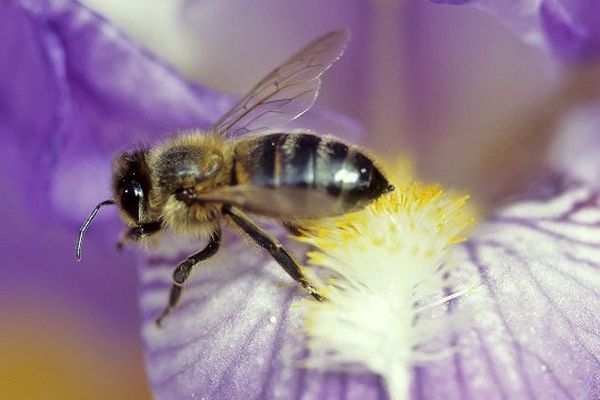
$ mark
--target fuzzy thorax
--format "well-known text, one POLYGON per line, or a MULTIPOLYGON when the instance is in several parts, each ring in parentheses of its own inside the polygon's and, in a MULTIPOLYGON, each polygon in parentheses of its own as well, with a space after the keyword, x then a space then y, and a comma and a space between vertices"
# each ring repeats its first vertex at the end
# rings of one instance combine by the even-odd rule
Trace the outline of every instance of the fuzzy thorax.
POLYGON ((422 345, 451 331, 455 322, 444 316, 428 321, 419 314, 423 311, 445 304, 449 299, 457 297, 461 293, 445 293, 443 289, 449 285, 444 277, 452 266, 447 260, 451 247, 462 240, 465 229, 473 222, 472 213, 465 207, 466 197, 445 193, 440 186, 411 182, 406 176, 393 180, 396 190, 381 197, 362 211, 314 225, 305 230, 299 240, 314 246, 316 250, 309 253, 309 263, 325 268, 330 277, 322 290, 327 301, 304 300, 306 329, 310 351, 307 365, 322 368, 352 368, 360 366, 381 375, 385 379, 392 399, 407 399, 410 385, 410 365, 431 358, 433 354, 424 352, 422 345))
POLYGON ((152 189, 150 197, 149 216, 153 219, 160 219, 166 229, 176 234, 206 238, 212 235, 217 228, 220 217, 220 207, 216 204, 197 204, 189 205, 175 198, 178 190, 187 189, 199 192, 209 191, 217 187, 228 184, 231 173, 232 146, 214 133, 208 132, 190 132, 180 134, 151 150, 148 156, 148 162, 152 175, 152 189))

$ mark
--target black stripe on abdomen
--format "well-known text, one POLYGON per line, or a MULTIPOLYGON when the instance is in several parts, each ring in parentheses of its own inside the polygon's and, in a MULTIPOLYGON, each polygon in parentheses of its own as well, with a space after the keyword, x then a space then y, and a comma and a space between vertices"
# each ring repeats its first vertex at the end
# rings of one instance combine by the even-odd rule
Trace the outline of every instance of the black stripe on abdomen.
POLYGON ((278 160, 281 164, 276 170, 280 172, 279 181, 282 186, 302 188, 315 187, 315 172, 316 168, 317 152, 321 139, 319 136, 308 134, 289 134, 285 141, 280 145, 278 160))
POLYGON ((262 186, 273 187, 277 186, 276 167, 279 149, 285 140, 287 135, 283 133, 265 135, 265 136, 258 139, 249 155, 249 160, 251 160, 250 174, 254 182, 262 186))

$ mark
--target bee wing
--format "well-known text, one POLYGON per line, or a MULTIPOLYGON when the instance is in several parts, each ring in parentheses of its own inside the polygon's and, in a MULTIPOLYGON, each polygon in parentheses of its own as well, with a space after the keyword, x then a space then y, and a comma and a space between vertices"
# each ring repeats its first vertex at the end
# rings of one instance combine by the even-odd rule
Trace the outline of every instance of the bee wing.
POLYGON ((251 132, 277 128, 295 119, 311 108, 318 94, 320 83, 320 77, 342 54, 349 38, 349 31, 334 31, 318 38, 312 42, 270 73, 261 81, 212 127, 222 135, 231 137, 251 132))
POLYGON ((322 218, 341 214, 345 209, 340 207, 338 199, 324 192, 305 188, 282 187, 276 188, 260 187, 249 185, 240 185, 219 188, 213 191, 198 193, 196 198, 201 202, 212 202, 230 204, 252 213, 274 218, 279 218, 285 220, 322 218))

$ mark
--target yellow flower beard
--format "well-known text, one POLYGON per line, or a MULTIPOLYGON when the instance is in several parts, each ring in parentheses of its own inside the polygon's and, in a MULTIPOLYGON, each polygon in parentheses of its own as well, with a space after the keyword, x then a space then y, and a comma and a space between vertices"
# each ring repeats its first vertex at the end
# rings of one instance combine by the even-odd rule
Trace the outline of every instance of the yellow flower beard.
POLYGON ((408 398, 410 382, 410 365, 432 357, 415 349, 429 340, 451 331, 452 322, 443 318, 416 324, 416 316, 423 310, 443 304, 462 293, 444 294, 444 287, 448 285, 443 276, 454 266, 446 260, 453 245, 463 240, 466 228, 473 222, 474 211, 465 206, 468 197, 445 192, 440 185, 430 185, 413 181, 404 162, 402 173, 389 177, 397 189, 384 195, 360 212, 319 222, 307 227, 296 239, 314 246, 315 250, 308 253, 309 263, 323 268, 329 277, 321 290, 327 300, 322 302, 309 299, 304 300, 305 324, 310 354, 305 364, 312 367, 346 369, 360 366, 383 376, 393 399, 408 398))

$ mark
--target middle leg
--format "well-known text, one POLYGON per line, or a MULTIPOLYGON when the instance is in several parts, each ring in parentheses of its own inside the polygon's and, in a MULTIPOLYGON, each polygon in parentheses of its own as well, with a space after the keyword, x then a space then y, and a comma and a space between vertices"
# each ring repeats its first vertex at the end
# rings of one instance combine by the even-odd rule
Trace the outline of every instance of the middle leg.
POLYGON ((201 251, 190 256, 185 260, 178 264, 173 274, 173 282, 169 297, 168 304, 156 321, 157 326, 162 327, 162 321, 176 306, 182 294, 184 284, 189 277, 193 267, 200 262, 209 258, 216 254, 220 246, 222 233, 220 227, 214 232, 214 233, 206 247, 201 251))

